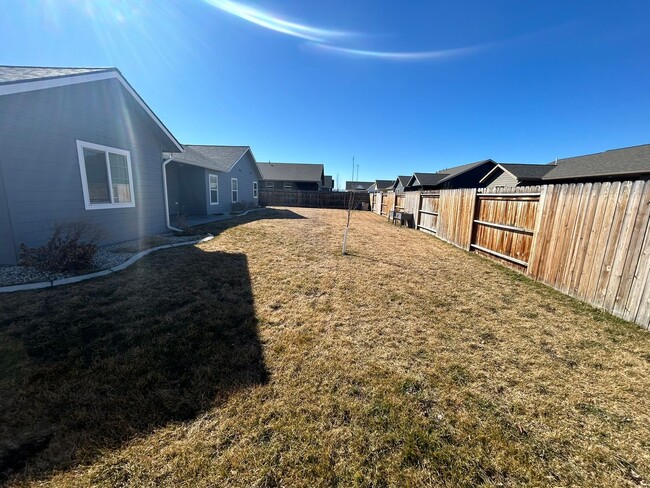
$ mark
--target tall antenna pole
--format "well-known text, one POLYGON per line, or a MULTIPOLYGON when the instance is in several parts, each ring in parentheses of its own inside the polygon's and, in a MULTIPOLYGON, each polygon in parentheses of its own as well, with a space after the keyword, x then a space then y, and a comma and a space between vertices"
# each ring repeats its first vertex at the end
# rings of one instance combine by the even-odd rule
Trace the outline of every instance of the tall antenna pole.
POLYGON ((359 164, 357 164, 356 167, 357 172, 357 176, 356 181, 360 180, 359 179, 359 164))

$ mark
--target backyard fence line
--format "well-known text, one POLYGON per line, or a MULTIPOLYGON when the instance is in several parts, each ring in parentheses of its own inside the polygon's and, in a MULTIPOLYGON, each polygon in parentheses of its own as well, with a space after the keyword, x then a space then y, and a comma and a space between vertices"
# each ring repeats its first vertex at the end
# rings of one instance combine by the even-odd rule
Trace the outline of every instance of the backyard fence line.
POLYGON ((326 192, 304 191, 270 191, 260 190, 259 195, 259 204, 262 206, 278 206, 301 207, 346 209, 350 203, 350 196, 353 195, 353 203, 355 208, 360 208, 363 203, 370 205, 370 197, 368 193, 357 192, 353 193, 347 192, 326 192))
POLYGON ((578 183, 494 189, 461 189, 379 195, 373 196, 373 211, 389 216, 392 210, 401 210, 413 214, 416 227, 456 246, 496 260, 560 291, 646 328, 650 327, 650 179, 618 182, 578 183))

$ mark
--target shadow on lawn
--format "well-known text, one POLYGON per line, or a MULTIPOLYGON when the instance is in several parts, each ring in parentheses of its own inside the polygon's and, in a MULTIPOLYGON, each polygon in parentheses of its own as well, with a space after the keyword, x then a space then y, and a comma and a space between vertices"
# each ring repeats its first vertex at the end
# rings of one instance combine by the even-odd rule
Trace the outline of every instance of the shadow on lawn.
POLYGON ((56 469, 66 469, 92 460, 102 449, 118 447, 128 440, 171 422, 191 420, 204 411, 222 402, 234 391, 268 382, 268 377, 258 333, 246 255, 208 252, 193 247, 168 250, 153 254, 122 273, 76 285, 41 291, 6 295, 0 298, 0 484, 14 474, 19 479, 41 479, 56 469))
POLYGON ((245 215, 236 217, 230 219, 203 224, 191 227, 189 233, 191 234, 210 233, 215 236, 228 229, 251 222, 261 220, 272 220, 307 219, 307 218, 290 210, 278 208, 263 208, 245 215))

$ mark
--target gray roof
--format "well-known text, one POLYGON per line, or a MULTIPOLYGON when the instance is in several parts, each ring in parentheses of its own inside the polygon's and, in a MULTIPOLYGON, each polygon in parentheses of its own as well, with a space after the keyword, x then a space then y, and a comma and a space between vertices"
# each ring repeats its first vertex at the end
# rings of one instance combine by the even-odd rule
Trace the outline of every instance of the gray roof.
POLYGON ((223 146, 201 145, 184 145, 184 153, 165 153, 164 157, 179 163, 188 164, 223 172, 228 172, 235 164, 250 148, 249 146, 223 146))
POLYGON ((402 187, 406 187, 411 177, 412 176, 398 176, 394 182, 393 184, 393 188, 398 188, 396 187, 401 183, 402 187))
POLYGON ((382 190, 391 189, 394 182, 393 180, 376 180, 375 183, 376 187, 378 190, 382 190))
POLYGON ((117 71, 116 68, 76 68, 54 67, 15 66, 0 65, 0 84, 14 83, 61 77, 66 76, 80 75, 99 72, 113 71, 117 71))
POLYGON ((479 166, 490 164, 494 167, 497 163, 490 159, 489 159, 476 162, 444 169, 434 173, 415 173, 409 182, 413 186, 431 186, 442 185, 446 182, 458 176, 479 166), (417 182, 412 180, 417 179, 417 182))
POLYGON ((324 168, 323 164, 296 163, 279 163, 271 162, 261 163, 257 162, 263 180, 274 181, 290 181, 313 182, 321 181, 324 175, 324 168))
POLYGON ((333 181, 333 177, 329 175, 325 175, 324 178, 324 188, 333 188, 334 183, 333 181))
POLYGON ((346 181, 345 188, 347 190, 364 190, 364 191, 368 190, 370 186, 372 186, 373 182, 361 181, 346 181))
POLYGON ((553 166, 546 165, 528 164, 500 163, 499 165, 512 174, 520 181, 532 181, 541 180, 547 173, 553 169, 553 166))
POLYGON ((449 175, 445 173, 414 173, 413 178, 418 181, 410 181, 411 186, 433 186, 438 184, 449 175))
POLYGON ((549 181, 606 177, 643 174, 650 173, 650 144, 610 150, 599 153, 563 159, 550 163, 552 169, 544 176, 543 181, 549 181))

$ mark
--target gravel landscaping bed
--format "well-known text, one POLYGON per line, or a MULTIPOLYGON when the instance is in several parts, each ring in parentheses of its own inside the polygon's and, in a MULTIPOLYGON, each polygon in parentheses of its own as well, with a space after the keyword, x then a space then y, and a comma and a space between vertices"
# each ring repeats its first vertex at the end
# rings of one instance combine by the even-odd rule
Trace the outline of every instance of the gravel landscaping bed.
POLYGON ((94 267, 84 272, 78 273, 59 273, 49 276, 32 267, 18 266, 0 266, 0 286, 8 286, 54 280, 80 275, 112 268, 123 263, 139 252, 156 247, 161 246, 197 240, 206 236, 204 235, 175 235, 171 233, 166 233, 111 245, 99 248, 93 260, 94 267))

